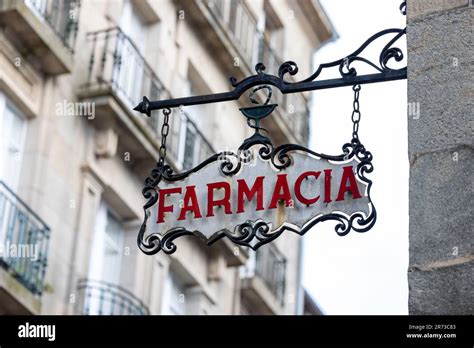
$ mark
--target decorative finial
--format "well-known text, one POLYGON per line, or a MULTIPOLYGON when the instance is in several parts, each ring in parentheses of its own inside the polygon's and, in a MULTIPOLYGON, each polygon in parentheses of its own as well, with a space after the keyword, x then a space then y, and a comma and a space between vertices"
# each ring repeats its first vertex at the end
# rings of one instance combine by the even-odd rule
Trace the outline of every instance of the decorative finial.
POLYGON ((142 102, 139 103, 133 110, 146 114, 149 118, 151 116, 150 103, 150 102, 146 96, 144 96, 142 102))

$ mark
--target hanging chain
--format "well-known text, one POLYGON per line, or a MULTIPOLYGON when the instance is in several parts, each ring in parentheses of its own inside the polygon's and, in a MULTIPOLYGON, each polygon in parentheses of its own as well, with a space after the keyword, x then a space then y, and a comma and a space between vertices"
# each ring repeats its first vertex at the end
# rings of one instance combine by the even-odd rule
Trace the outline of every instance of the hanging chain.
POLYGON ((171 113, 171 109, 167 108, 163 110, 164 119, 163 124, 161 130, 161 144, 159 150, 159 159, 158 164, 159 166, 163 166, 166 158, 166 154, 167 150, 166 143, 167 137, 169 133, 169 116, 171 113))
POLYGON ((353 139, 358 139, 358 137, 359 123, 361 118, 361 114, 359 108, 359 93, 361 89, 361 85, 354 85, 352 89, 353 89, 354 93, 353 110, 351 118, 353 123, 353 131, 352 135, 353 139))

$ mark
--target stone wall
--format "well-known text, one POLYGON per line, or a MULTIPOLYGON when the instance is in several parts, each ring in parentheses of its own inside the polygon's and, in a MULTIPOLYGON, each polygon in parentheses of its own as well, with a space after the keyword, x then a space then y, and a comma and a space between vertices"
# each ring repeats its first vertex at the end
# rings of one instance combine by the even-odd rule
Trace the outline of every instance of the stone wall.
POLYGON ((473 200, 474 196, 473 165, 474 118, 473 111, 472 28, 474 3, 470 0, 408 0, 407 44, 408 48, 408 130, 410 169, 410 222, 409 237, 410 243, 409 290, 409 314, 474 314, 473 268, 474 264, 474 251, 473 200))

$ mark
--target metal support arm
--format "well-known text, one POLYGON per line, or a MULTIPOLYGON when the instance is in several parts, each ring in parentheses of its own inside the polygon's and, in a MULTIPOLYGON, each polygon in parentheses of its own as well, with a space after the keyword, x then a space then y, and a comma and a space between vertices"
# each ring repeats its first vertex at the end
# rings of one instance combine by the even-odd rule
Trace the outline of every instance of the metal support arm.
MULTIPOLYGON (((285 62, 279 67, 277 76, 264 73, 265 67, 261 62, 255 66, 256 74, 239 81, 231 76, 230 81, 234 89, 229 92, 157 101, 150 101, 144 96, 142 101, 133 109, 149 116, 153 110, 193 105, 205 104, 236 100, 245 92, 251 88, 260 85, 271 85, 276 87, 284 94, 302 92, 355 85, 406 79, 407 75, 407 66, 396 69, 388 67, 388 62, 393 60, 400 63, 405 57, 403 49, 393 46, 402 36, 406 35, 406 29, 393 28, 381 31, 375 34, 367 40, 353 53, 343 58, 329 63, 321 64, 313 74, 304 80, 293 82, 284 80, 286 74, 294 76, 299 71, 296 63, 292 61, 285 62), (380 38, 392 36, 379 55, 378 65, 361 56, 363 52, 371 43, 380 38), (350 65, 354 62, 358 62, 368 65, 378 73, 363 75, 358 75, 357 70, 350 65), (323 70, 338 67, 341 78, 337 78, 322 80, 317 79, 323 70)), ((406 13, 406 6, 404 2, 400 7, 402 14, 406 13)))

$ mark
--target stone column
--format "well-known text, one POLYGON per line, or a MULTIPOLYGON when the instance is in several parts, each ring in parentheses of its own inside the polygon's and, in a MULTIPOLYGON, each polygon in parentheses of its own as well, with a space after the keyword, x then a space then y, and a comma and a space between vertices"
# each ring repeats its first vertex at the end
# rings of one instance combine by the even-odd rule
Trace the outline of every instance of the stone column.
POLYGON ((409 314, 474 314, 473 268, 474 264, 473 248, 474 234, 473 218, 474 194, 473 146, 474 132, 473 97, 473 32, 474 4, 472 0, 409 0, 407 33, 408 55, 408 134, 410 169, 409 214, 410 265, 408 270, 409 288, 409 314))

